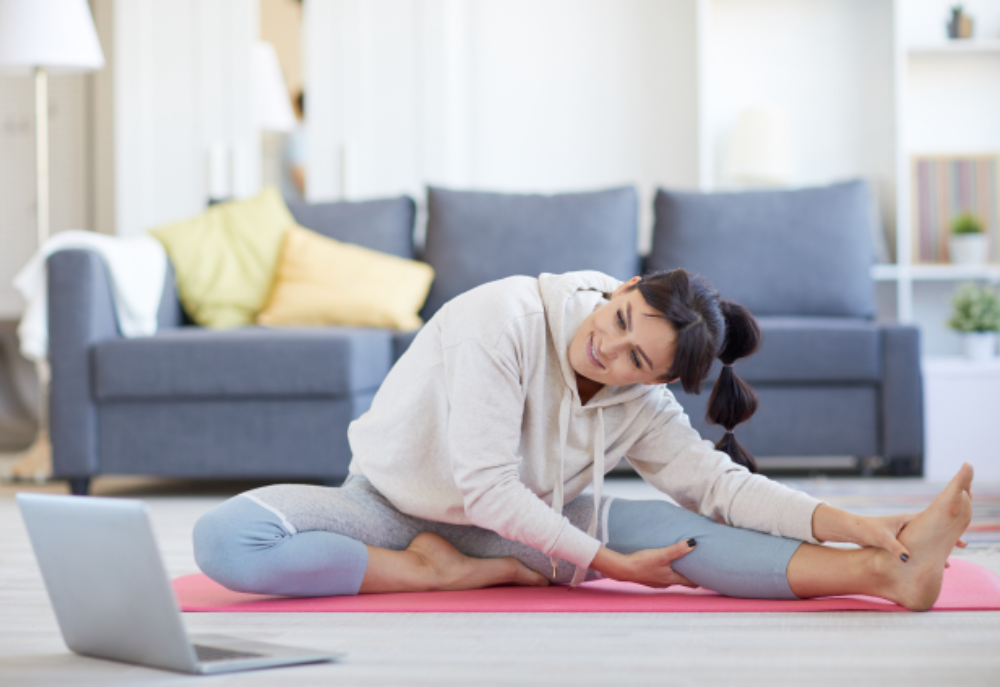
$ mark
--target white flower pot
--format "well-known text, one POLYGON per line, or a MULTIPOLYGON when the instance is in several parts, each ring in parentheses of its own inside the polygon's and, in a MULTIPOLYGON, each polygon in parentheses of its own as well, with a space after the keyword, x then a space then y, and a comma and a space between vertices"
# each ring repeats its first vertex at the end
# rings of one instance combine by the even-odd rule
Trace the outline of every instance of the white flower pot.
POLYGON ((949 251, 951 263, 957 265, 984 265, 987 257, 987 250, 986 235, 981 234, 954 234, 949 237, 949 251))
POLYGON ((978 362, 989 361, 996 357, 997 351, 997 332, 968 332, 962 334, 964 355, 970 360, 978 362))

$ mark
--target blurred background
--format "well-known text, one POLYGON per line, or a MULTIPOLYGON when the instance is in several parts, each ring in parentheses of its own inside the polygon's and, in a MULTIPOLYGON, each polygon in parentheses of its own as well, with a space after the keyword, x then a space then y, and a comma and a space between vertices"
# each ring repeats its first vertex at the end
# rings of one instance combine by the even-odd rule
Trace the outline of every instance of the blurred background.
MULTIPOLYGON (((996 154, 1000 145, 1000 0, 965 1, 968 36, 951 38, 952 4, 934 0, 90 0, 106 65, 91 73, 50 77, 51 230, 82 229, 125 236, 200 213, 209 201, 252 196, 266 183, 314 201, 412 195, 420 203, 426 183, 462 189, 541 192, 586 190, 633 183, 641 190, 640 249, 649 247, 652 193, 657 186, 707 191, 816 185, 856 177, 872 182, 878 197, 875 274, 882 318, 920 323, 926 354, 945 355, 959 351, 959 336, 945 327, 957 273, 913 266, 913 155, 996 154)), ((31 78, 0 74, 0 321, 0 353, 11 370, 7 400, 0 433, 17 445, 34 430, 26 419, 34 402, 11 336, 25 304, 10 283, 35 250, 34 92, 31 78)), ((972 273, 976 279, 1000 280, 996 263, 972 273)))

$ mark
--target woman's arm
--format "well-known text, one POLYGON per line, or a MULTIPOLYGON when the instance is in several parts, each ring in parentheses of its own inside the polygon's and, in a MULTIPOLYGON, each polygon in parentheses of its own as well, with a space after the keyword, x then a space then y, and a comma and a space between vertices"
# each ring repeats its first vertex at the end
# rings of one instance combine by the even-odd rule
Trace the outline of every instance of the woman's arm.
POLYGON ((793 539, 813 541, 812 517, 820 501, 802 492, 749 472, 718 450, 692 427, 684 411, 669 392, 665 390, 656 407, 649 410, 648 428, 639 440, 627 450, 626 457, 643 479, 659 490, 671 496, 679 505, 721 523, 793 539))
POLYGON ((519 451, 525 403, 517 364, 496 349, 471 339, 445 349, 444 362, 449 404, 448 442, 450 463, 453 479, 463 498, 465 514, 470 523, 584 568, 600 547, 600 542, 571 524, 564 515, 558 514, 522 482, 519 473, 521 458, 519 451))
POLYGON ((822 503, 814 512, 812 523, 814 537, 821 542, 827 541, 853 543, 861 546, 882 548, 906 562, 910 556, 905 546, 896 538, 915 515, 910 513, 875 517, 857 515, 822 503))
POLYGON ((603 546, 599 550, 589 567, 608 578, 623 581, 633 582, 656 588, 663 588, 678 584, 693 588, 698 587, 682 575, 672 569, 672 562, 693 550, 696 543, 693 538, 665 548, 642 550, 628 555, 615 552, 603 546))

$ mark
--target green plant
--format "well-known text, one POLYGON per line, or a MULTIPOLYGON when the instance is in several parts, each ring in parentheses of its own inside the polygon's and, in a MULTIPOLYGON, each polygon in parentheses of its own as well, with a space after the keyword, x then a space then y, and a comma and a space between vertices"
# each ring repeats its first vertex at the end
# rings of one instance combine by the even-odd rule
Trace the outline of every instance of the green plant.
POLYGON ((957 235, 982 234, 984 231, 983 223, 977 216, 971 213, 964 213, 957 216, 952 220, 951 227, 951 233, 957 235))
POLYGON ((955 294, 952 301, 954 309, 953 315, 948 324, 951 328, 960 332, 995 332, 1000 331, 1000 292, 990 287, 969 283, 961 286, 955 294))

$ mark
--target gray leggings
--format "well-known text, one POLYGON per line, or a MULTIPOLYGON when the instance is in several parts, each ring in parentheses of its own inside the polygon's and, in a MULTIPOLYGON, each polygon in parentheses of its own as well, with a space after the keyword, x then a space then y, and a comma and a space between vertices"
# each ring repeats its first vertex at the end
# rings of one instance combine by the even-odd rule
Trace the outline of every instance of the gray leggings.
MULTIPOLYGON (((427 531, 441 535, 463 553, 477 558, 514 557, 551 579, 552 570, 549 555, 476 526, 455 525, 420 519, 401 513, 363 477, 353 476, 340 488, 305 485, 272 485, 233 497, 202 516, 194 527, 194 551, 197 564, 207 576, 229 589, 245 592, 292 596, 357 595, 368 563, 367 545, 402 551, 417 534, 427 531)), ((801 542, 723 525, 664 501, 636 501, 608 498, 602 503, 597 536, 609 549, 626 554, 645 549, 665 547, 693 537, 698 541, 695 549, 673 563, 673 568, 696 584, 728 596, 747 598, 795 599, 786 577, 787 565, 801 542)), ((564 514, 574 526, 586 530, 593 512, 592 496, 583 495, 564 506, 564 514)), ((575 568, 564 561, 558 567, 556 583, 568 584, 575 568)), ((589 570, 587 580, 601 577, 589 570)))

